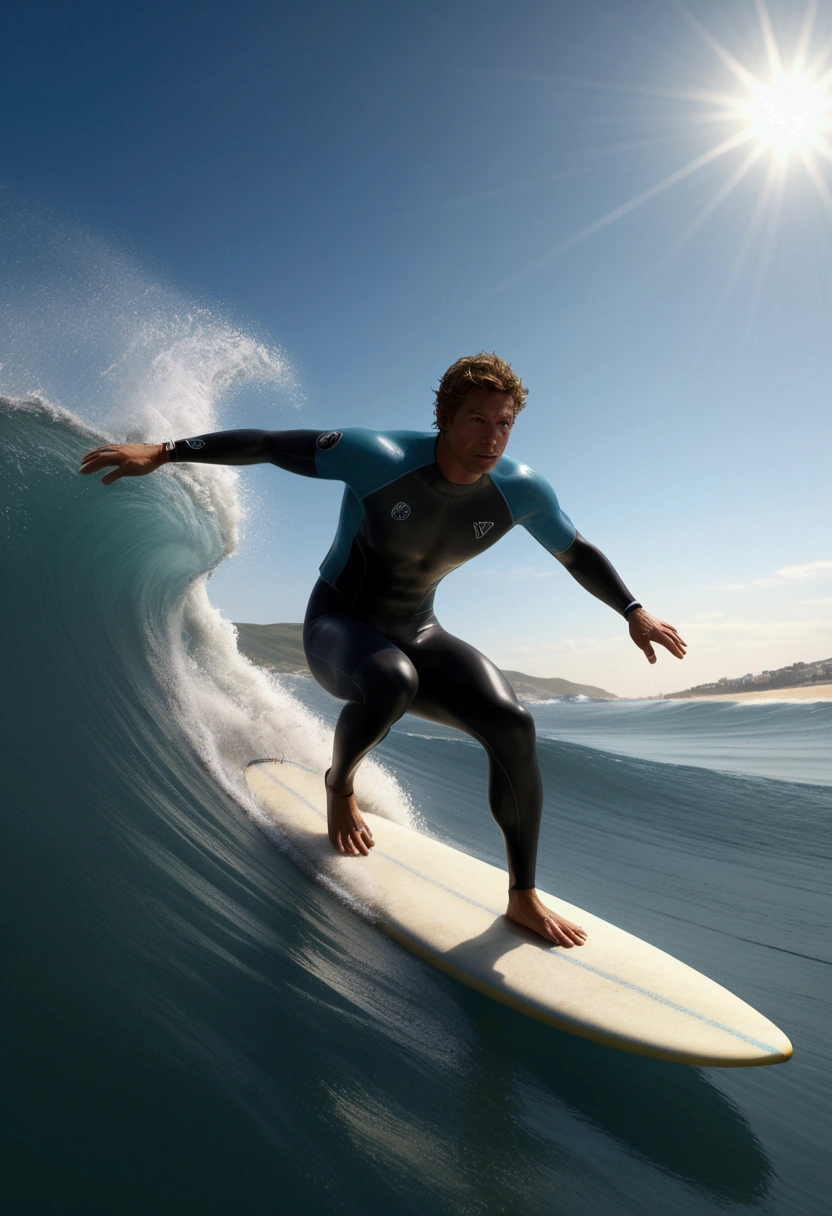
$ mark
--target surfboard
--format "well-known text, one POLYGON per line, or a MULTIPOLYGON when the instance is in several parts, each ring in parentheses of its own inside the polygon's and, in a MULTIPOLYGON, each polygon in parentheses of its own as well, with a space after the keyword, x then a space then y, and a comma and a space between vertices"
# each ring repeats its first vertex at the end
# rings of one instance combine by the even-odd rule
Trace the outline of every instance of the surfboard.
POLYGON ((541 897, 550 908, 584 927, 589 937, 583 947, 561 948, 506 920, 506 872, 418 831, 362 811, 377 843, 367 858, 347 858, 334 853, 327 837, 325 793, 321 776, 289 762, 257 760, 245 772, 248 787, 273 822, 286 832, 314 863, 361 868, 362 899, 370 902, 376 925, 400 945, 447 974, 491 998, 562 1031, 629 1052, 700 1066, 749 1066, 784 1062, 792 1056, 792 1045, 780 1029, 737 996, 674 957, 594 915, 541 891, 541 897))

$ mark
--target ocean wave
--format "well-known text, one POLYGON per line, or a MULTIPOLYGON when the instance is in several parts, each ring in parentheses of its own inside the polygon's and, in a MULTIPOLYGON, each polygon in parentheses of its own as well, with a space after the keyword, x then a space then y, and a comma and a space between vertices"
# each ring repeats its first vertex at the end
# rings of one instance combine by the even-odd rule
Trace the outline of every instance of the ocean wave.
MULTIPOLYGON (((99 765, 146 767, 162 751, 173 769, 187 756, 197 757, 214 781, 264 827, 272 828, 246 788, 242 770, 251 759, 267 756, 288 759, 323 774, 331 753, 331 729, 276 677, 256 667, 237 651, 235 628, 208 599, 207 576, 235 547, 240 517, 235 471, 223 468, 165 468, 151 478, 119 482, 110 488, 76 474, 82 453, 106 437, 42 395, 20 399, 0 398, 3 476, 1 519, 5 522, 7 567, 5 618, 12 630, 19 664, 28 658, 32 670, 20 670, 17 697, 41 696, 47 683, 52 706, 71 706, 80 680, 96 692, 95 714, 88 723, 89 748, 99 765), (96 722, 107 720, 107 755, 95 747, 96 722), (45 652, 50 656, 48 678, 43 670, 45 652)), ((380 764, 364 764, 357 787, 363 804, 378 813, 409 823, 410 807, 404 792, 380 764)), ((233 367, 224 377, 219 353, 211 376, 198 384, 185 411, 192 426, 211 427, 212 395, 205 386, 243 375, 241 346, 230 341, 224 352, 233 367)), ((170 352, 164 366, 176 369, 170 393, 182 402, 188 367, 170 352)), ((36 754, 41 743, 36 735, 22 742, 21 756, 36 754)), ((262 372, 262 359, 254 347, 252 376, 262 372)), ((29 720, 31 707, 17 702, 19 721, 29 720)), ((76 763, 85 763, 82 731, 76 763)), ((83 701, 75 699, 75 716, 85 713, 83 701)), ((157 413, 165 394, 155 395, 157 413)))
POLYGON ((818 700, 786 701, 778 699, 758 702, 676 701, 626 701, 531 705, 540 737, 583 743, 618 753, 669 764, 690 764, 710 769, 804 783, 832 785, 832 753, 828 744, 832 730, 832 702, 818 700))

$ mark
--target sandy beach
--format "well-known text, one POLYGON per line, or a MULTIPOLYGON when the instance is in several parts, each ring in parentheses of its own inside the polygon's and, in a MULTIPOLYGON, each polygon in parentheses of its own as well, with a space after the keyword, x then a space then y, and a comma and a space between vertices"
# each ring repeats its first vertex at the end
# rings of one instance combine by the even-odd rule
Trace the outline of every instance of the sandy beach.
POLYGON ((807 685, 792 688, 772 689, 725 694, 716 694, 698 697, 671 698, 675 700, 706 701, 752 701, 775 700, 832 700, 832 683, 827 684, 807 685))

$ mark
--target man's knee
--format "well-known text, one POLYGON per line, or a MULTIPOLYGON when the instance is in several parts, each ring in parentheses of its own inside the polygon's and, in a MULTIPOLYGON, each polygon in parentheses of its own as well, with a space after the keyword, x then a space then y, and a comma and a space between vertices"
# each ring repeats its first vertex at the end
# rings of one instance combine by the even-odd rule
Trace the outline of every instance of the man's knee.
POLYGON ((502 755, 517 757, 533 755, 535 749, 536 735, 534 720, 530 712, 522 704, 505 702, 490 717, 487 734, 487 743, 492 750, 502 755))

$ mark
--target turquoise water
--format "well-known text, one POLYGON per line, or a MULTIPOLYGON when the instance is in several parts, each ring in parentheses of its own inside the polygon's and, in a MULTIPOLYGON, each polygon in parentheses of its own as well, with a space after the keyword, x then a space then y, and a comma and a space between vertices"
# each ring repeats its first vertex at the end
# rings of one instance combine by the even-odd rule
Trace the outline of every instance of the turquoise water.
MULTIPOLYGON (((174 470, 108 491, 74 472, 95 434, 57 407, 34 401, 1 406, 3 613, 6 628, 2 898, 6 930, 4 1209, 13 1213, 547 1213, 818 1213, 828 1211, 830 1114, 829 884, 832 703, 749 706, 568 702, 535 707, 547 798, 540 884, 639 934, 727 985, 785 1029, 796 1049, 788 1065, 752 1070, 701 1070, 624 1055, 542 1027, 456 984, 387 941, 360 912, 360 885, 336 865, 322 875, 259 818, 241 783, 242 766, 254 756, 282 756, 324 770, 334 706, 308 679, 271 680, 238 657, 232 632, 210 605, 205 577, 230 547, 236 489, 229 470, 174 470)), ((362 800, 492 861, 501 862, 500 836, 484 809, 484 758, 466 739, 405 717, 363 775, 362 800)))

